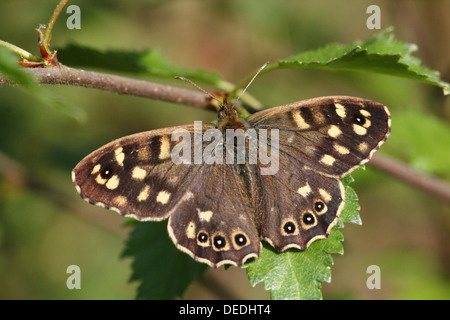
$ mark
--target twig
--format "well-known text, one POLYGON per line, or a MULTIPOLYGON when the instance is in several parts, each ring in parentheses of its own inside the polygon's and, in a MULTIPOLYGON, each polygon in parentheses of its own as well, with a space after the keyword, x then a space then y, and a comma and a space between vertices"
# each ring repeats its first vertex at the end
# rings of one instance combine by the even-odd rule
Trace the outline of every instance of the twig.
POLYGON ((391 158, 382 155, 376 154, 369 163, 372 166, 386 173, 387 173, 405 183, 415 187, 427 193, 439 198, 448 203, 450 203, 450 185, 444 181, 417 171, 405 164, 391 158))
POLYGON ((43 47, 44 47, 48 54, 49 52, 50 54, 50 47, 51 33, 56 21, 64 7, 67 3, 70 0, 62 0, 57 6, 54 11, 51 17, 43 35, 43 38, 41 39, 43 47))
MULTIPOLYGON (((60 64, 57 66, 42 68, 26 68, 25 71, 35 76, 39 84, 53 84, 79 86, 104 90, 114 92, 121 94, 126 94, 182 104, 215 111, 218 109, 211 103, 211 98, 203 93, 185 89, 124 77, 97 72, 81 70, 69 67, 60 64)), ((0 76, 0 84, 14 84, 14 82, 0 76)))
MULTIPOLYGON (((55 84, 80 86, 99 89, 123 94, 127 94, 182 104, 215 111, 217 110, 212 101, 211 97, 203 93, 194 91, 135 79, 72 68, 60 64, 59 66, 43 68, 26 68, 25 71, 34 75, 39 83, 44 84, 55 84)), ((378 154, 374 156, 369 164, 381 170, 402 181, 450 203, 450 184, 438 179, 416 171, 407 165, 378 154)), ((0 84, 14 84, 10 80, 0 77, 0 84)))

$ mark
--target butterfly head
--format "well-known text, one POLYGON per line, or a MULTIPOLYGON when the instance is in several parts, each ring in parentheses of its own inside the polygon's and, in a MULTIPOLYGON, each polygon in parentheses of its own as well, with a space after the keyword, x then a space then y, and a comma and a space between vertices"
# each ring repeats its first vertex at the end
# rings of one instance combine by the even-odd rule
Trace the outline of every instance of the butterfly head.
POLYGON ((224 132, 227 129, 241 129, 245 130, 251 127, 246 120, 240 116, 239 112, 236 109, 232 104, 228 102, 226 98, 225 98, 218 112, 218 128, 224 132))

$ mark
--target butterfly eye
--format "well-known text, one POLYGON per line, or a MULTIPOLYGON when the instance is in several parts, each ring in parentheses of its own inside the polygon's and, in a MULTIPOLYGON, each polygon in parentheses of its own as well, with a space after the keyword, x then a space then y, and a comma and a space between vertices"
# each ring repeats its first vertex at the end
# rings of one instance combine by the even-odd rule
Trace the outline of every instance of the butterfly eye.
POLYGON ((235 242, 238 246, 242 246, 246 245, 247 241, 247 237, 246 239, 245 235, 241 234, 236 234, 234 238, 235 242))
POLYGON ((315 220, 315 219, 314 215, 310 213, 307 213, 303 215, 303 223, 306 225, 310 225, 314 224, 315 220))
POLYGON ((206 243, 208 240, 208 235, 206 233, 202 232, 199 233, 197 238, 200 243, 206 243))
POLYGON ((285 223, 283 227, 284 231, 288 234, 291 234, 295 232, 296 228, 295 224, 292 222, 289 222, 285 223))
POLYGON ((365 124, 366 122, 366 118, 360 114, 357 114, 353 116, 353 122, 356 124, 361 126, 365 124))
POLYGON ((225 247, 226 245, 226 241, 224 237, 220 236, 215 236, 213 241, 214 245, 217 249, 221 249, 225 247))

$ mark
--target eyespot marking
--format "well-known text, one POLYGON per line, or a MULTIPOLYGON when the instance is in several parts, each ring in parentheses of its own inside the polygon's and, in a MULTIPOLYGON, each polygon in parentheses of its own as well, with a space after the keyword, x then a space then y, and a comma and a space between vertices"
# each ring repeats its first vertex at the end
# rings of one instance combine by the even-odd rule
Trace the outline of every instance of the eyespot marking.
POLYGON ((197 244, 200 246, 204 247, 208 247, 209 245, 209 234, 202 230, 201 229, 197 235, 197 244))
POLYGON ((293 219, 287 218, 289 219, 286 219, 282 222, 281 233, 284 236, 289 236, 298 235, 299 233, 299 229, 297 225, 297 222, 293 219))

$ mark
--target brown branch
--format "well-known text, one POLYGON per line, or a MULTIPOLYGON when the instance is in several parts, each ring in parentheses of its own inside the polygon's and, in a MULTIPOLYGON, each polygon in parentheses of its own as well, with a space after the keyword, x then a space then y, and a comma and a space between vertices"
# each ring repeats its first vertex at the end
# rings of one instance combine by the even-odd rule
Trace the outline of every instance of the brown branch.
POLYGON ((409 185, 419 189, 427 193, 439 198, 448 203, 450 203, 450 184, 444 181, 417 171, 405 164, 391 158, 382 155, 376 154, 369 163, 372 166, 400 180, 409 185))
MULTIPOLYGON (((203 93, 160 84, 113 75, 71 68, 63 65, 43 68, 26 68, 25 70, 35 76, 38 82, 42 84, 54 84, 80 86, 99 89, 114 92, 121 94, 126 94, 182 104, 215 111, 218 110, 209 96, 203 93)), ((438 179, 416 171, 407 165, 392 159, 376 154, 369 164, 408 184, 437 197, 447 202, 450 202, 450 184, 438 179)), ((10 80, 0 77, 0 84, 14 84, 10 80)))
MULTIPOLYGON (((38 83, 43 84, 51 84, 80 86, 90 88, 143 97, 186 105, 210 110, 217 111, 217 107, 213 105, 209 96, 203 93, 179 88, 171 86, 158 84, 142 80, 138 80, 130 78, 102 73, 72 68, 60 64, 59 66, 48 67, 44 68, 26 68, 24 70, 35 76, 38 83)), ((0 84, 14 84, 14 82, 0 76, 0 84)))

